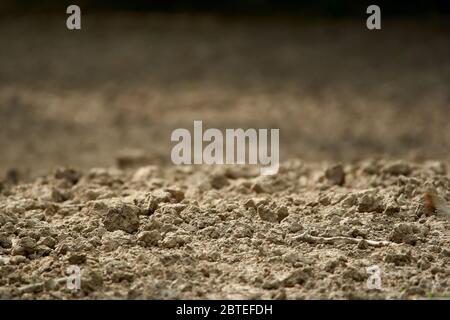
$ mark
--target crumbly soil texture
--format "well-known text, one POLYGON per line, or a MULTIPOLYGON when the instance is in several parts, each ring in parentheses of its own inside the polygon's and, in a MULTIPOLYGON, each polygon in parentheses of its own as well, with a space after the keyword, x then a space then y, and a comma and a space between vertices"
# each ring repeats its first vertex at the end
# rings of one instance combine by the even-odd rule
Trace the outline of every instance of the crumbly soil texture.
POLYGON ((258 168, 234 166, 161 166, 150 165, 133 168, 127 166, 84 170, 61 168, 26 183, 15 184, 7 180, 3 181, 0 199, 0 299, 317 299, 433 299, 450 297, 450 217, 444 212, 430 210, 430 204, 423 200, 423 194, 432 188, 446 204, 450 198, 450 181, 446 162, 428 161, 418 162, 371 160, 340 164, 311 162, 294 159, 281 164, 278 175, 260 177, 258 168), (81 278, 79 291, 67 286, 68 266, 80 267, 81 278), (367 268, 379 267, 381 284, 376 288, 368 284, 369 274, 367 268))

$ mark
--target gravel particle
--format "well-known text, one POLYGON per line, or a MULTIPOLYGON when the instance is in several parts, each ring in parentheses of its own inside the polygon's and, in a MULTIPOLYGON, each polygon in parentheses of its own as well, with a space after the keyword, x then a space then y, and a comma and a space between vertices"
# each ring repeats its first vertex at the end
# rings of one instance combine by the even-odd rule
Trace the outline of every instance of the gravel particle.
POLYGON ((325 172, 325 176, 326 178, 331 184, 341 186, 345 183, 345 174, 343 166, 341 164, 337 164, 327 168, 325 172))
POLYGON ((405 162, 400 160, 401 161, 396 161, 385 166, 384 171, 389 174, 394 175, 408 175, 410 174, 412 170, 410 165, 409 164, 405 162))
POLYGON ((220 174, 217 174, 212 176, 210 181, 211 185, 214 189, 221 189, 229 185, 230 184, 228 180, 225 176, 220 174))
POLYGON ((123 203, 118 203, 109 208, 106 214, 103 219, 103 223, 105 227, 108 231, 122 230, 129 233, 132 233, 138 230, 139 226, 139 220, 138 215, 140 211, 138 207, 134 205, 129 204, 123 203))
POLYGON ((277 213, 268 206, 266 205, 259 205, 257 209, 259 216, 262 220, 270 222, 278 222, 278 217, 277 213))
POLYGON ((86 255, 81 253, 72 253, 71 255, 70 253, 68 260, 70 264, 75 265, 82 264, 86 262, 86 255))
POLYGON ((359 197, 358 202, 358 211, 361 212, 383 212, 384 208, 380 199, 372 195, 366 193, 359 197))
POLYGON ((285 278, 282 281, 283 286, 286 287, 293 287, 298 284, 299 285, 304 285, 306 281, 310 278, 310 273, 305 271, 302 269, 297 269, 290 274, 285 278))
POLYGON ((389 236, 389 240, 398 243, 404 243, 412 245, 415 245, 418 239, 417 234, 419 231, 418 227, 414 225, 405 223, 403 223, 395 225, 393 230, 390 234, 389 236))
POLYGON ((144 231, 138 234, 138 241, 139 241, 143 242, 146 246, 150 246, 157 245, 158 243, 162 238, 162 237, 159 231, 155 230, 151 230, 153 231, 144 231))

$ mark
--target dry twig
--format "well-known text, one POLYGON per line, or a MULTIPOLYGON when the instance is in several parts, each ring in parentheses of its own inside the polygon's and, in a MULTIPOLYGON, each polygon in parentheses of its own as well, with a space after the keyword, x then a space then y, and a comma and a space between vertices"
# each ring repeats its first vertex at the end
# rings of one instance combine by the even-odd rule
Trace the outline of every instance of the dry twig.
POLYGON ((364 241, 367 245, 375 247, 381 247, 390 245, 395 243, 388 241, 381 241, 361 239, 354 238, 341 236, 331 237, 320 237, 309 235, 306 232, 293 238, 294 241, 299 241, 316 244, 322 243, 327 244, 334 244, 338 242, 352 244, 359 244, 364 241))

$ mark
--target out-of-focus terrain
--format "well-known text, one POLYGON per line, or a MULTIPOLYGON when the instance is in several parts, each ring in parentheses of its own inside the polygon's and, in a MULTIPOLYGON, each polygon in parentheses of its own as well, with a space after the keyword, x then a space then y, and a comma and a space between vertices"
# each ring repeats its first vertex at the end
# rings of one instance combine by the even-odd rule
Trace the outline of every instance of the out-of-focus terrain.
POLYGON ((365 21, 309 21, 294 17, 267 18, 196 15, 89 15, 82 15, 82 31, 70 33, 65 27, 65 16, 26 16, 4 17, 0 22, 0 35, 3 44, 0 54, 0 173, 12 168, 46 171, 58 165, 70 165, 84 168, 112 165, 122 149, 141 149, 165 164, 170 160, 170 132, 179 127, 192 128, 193 120, 204 120, 204 127, 231 128, 281 128, 281 161, 294 156, 309 160, 353 160, 382 155, 395 158, 448 159, 450 147, 450 60, 449 23, 441 21, 416 22, 383 20, 383 30, 371 32, 365 28, 365 21))

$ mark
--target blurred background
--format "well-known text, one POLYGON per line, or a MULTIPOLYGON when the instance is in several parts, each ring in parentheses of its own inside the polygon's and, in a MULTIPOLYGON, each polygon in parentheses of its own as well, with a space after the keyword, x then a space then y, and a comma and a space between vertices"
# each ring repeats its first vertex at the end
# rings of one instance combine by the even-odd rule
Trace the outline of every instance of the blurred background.
POLYGON ((119 1, 60 1, 2 0, 0 9, 0 176, 16 168, 20 172, 42 172, 62 165, 86 168, 112 165, 125 154, 145 156, 150 163, 170 164, 170 132, 181 127, 192 129, 193 120, 203 120, 205 128, 280 128, 281 144, 281 161, 294 157, 310 160, 355 160, 376 157, 449 160, 450 140, 450 2, 442 0, 420 1, 377 1, 382 13, 382 30, 370 31, 366 27, 368 1, 329 0, 307 1, 282 0, 218 1, 149 0, 119 1), (82 13, 82 31, 66 30, 66 7, 70 4, 80 5, 82 13))

